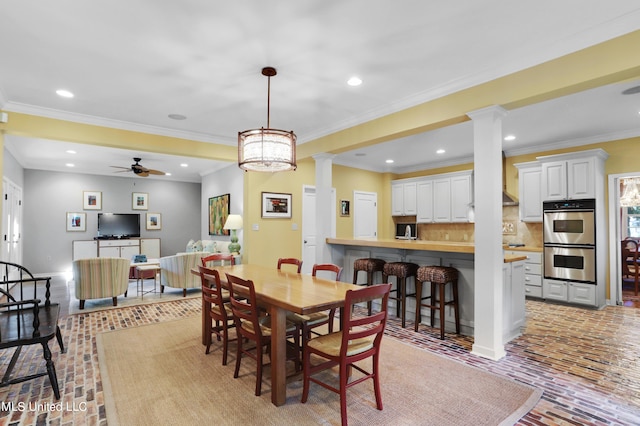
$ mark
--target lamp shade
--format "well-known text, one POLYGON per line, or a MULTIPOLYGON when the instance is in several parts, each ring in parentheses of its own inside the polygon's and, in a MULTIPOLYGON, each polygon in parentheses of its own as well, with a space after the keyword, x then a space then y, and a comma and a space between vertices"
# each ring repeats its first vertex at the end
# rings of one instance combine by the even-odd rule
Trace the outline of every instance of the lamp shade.
POLYGON ((224 225, 223 229, 228 230, 234 230, 241 229, 243 225, 243 220, 241 215, 234 214, 230 214, 227 219, 224 225))

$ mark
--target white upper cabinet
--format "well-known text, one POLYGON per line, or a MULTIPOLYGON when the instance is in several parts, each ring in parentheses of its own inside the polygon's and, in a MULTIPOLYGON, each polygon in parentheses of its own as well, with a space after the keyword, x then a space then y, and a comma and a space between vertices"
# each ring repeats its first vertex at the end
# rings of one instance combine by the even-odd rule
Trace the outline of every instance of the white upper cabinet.
POLYGON ((392 182, 392 216, 403 216, 416 215, 417 210, 416 195, 416 188, 417 182, 415 180, 407 182, 399 181, 392 182))
POLYGON ((597 198, 597 188, 604 183, 597 181, 603 177, 603 165, 607 155, 600 152, 603 150, 588 150, 574 153, 542 157, 537 158, 542 164, 542 201, 576 199, 597 198))
POLYGON ((472 178, 471 173, 451 177, 451 222, 469 222, 469 212, 473 197, 472 186, 472 178))
POLYGON ((524 222, 542 222, 543 218, 542 205, 543 200, 542 195, 542 165, 536 161, 535 162, 521 163, 513 165, 518 169, 519 185, 519 219, 524 222))
POLYGON ((417 183, 417 188, 416 205, 417 209, 416 218, 418 223, 430 223, 434 221, 434 194, 433 190, 434 186, 434 181, 431 179, 426 179, 417 183))
POLYGON ((457 172, 431 176, 417 181, 416 190, 416 219, 418 223, 429 223, 438 222, 442 223, 461 222, 469 222, 469 212, 473 197, 473 187, 472 170, 461 172, 457 172))

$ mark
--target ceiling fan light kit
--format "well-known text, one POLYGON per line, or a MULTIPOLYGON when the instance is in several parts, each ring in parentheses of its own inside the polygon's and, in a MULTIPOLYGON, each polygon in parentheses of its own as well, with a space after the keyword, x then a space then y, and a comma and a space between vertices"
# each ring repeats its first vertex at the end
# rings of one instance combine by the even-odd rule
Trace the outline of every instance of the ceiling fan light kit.
POLYGON ((267 67, 262 69, 262 74, 268 78, 267 121, 267 127, 247 130, 238 133, 238 166, 247 171, 254 171, 271 172, 296 170, 296 136, 293 131, 287 131, 270 128, 270 78, 278 73, 275 68, 267 67))

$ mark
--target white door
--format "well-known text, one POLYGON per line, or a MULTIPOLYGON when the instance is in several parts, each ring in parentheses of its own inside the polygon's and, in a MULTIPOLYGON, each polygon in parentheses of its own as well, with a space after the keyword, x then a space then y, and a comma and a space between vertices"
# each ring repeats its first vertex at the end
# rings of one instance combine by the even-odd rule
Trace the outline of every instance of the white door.
POLYGON ((22 214, 22 188, 16 185, 8 179, 3 179, 3 220, 2 224, 3 230, 2 260, 18 264, 22 264, 21 228, 22 214))
POLYGON ((377 238, 377 193, 354 191, 353 221, 354 238, 377 238))
MULTIPOLYGON (((316 223, 316 191, 315 186, 303 185, 303 201, 302 209, 303 213, 302 224, 302 257, 303 265, 301 273, 311 274, 313 265, 316 263, 316 248, 317 244, 316 223)), ((336 193, 333 187, 331 191, 332 202, 331 229, 330 236, 334 238, 336 231, 336 193)))

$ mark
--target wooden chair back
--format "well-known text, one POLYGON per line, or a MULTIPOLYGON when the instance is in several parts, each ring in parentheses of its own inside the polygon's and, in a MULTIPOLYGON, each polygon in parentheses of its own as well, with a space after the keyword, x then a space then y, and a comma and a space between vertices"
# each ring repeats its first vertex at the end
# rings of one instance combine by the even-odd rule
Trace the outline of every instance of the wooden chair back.
POLYGON ((225 321, 228 319, 224 307, 224 301, 219 273, 217 270, 205 267, 206 266, 198 266, 202 282, 202 295, 205 305, 210 309, 205 309, 204 316, 208 315, 220 321, 225 321), (217 309, 213 309, 214 305, 217 309))
POLYGON ((224 266, 228 261, 231 266, 235 265, 235 257, 230 254, 215 253, 209 255, 202 258, 202 266, 209 267, 209 266, 220 265, 224 266))
POLYGON ((640 274, 639 255, 638 251, 639 245, 635 239, 627 238, 621 241, 621 260, 622 280, 623 284, 633 284, 636 296, 638 294, 640 283, 640 274))
POLYGON ((326 271, 331 272, 335 274, 334 281, 340 281, 341 275, 344 268, 334 264, 329 263, 325 264, 314 264, 312 271, 312 276, 317 276, 317 271, 326 271))
POLYGON ((302 265, 303 261, 295 258, 278 258, 277 269, 281 271, 281 266, 286 264, 291 265, 293 265, 297 267, 297 273, 301 273, 302 265))
POLYGON ((256 299, 254 284, 252 280, 245 280, 239 277, 226 273, 228 287, 230 294, 230 302, 238 334, 248 339, 256 341, 262 338, 261 328, 259 321, 259 308, 257 304, 256 299), (247 325, 242 325, 244 321, 247 325))

